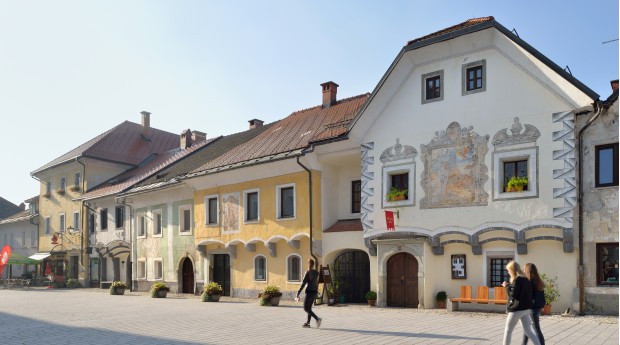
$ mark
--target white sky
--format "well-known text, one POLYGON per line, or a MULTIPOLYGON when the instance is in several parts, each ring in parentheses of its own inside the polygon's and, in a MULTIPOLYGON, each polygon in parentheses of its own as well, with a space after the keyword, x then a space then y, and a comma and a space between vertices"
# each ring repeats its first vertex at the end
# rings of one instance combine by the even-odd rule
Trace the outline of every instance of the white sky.
POLYGON ((475 17, 492 16, 508 29, 515 28, 520 37, 560 66, 568 65, 574 76, 605 99, 611 94, 609 81, 618 78, 618 42, 601 43, 618 38, 618 0, 571 1, 371 1, 367 0, 257 1, 134 1, 0 0, 0 196, 16 204, 39 193, 38 182, 30 177, 30 172, 125 120, 140 123, 140 111, 150 111, 152 127, 180 134, 186 128, 207 132, 208 137, 235 133, 248 128, 248 120, 258 118, 268 123, 287 116, 294 111, 318 105, 321 101, 321 83, 331 80, 339 84, 338 99, 372 91, 406 42, 475 17))

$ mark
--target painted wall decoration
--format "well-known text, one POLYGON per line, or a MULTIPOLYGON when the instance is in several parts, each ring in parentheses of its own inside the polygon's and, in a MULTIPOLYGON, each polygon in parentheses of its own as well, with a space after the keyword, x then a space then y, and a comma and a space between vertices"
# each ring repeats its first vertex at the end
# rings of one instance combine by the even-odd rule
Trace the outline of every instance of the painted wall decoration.
POLYGON ((466 279, 466 258, 465 254, 457 254, 455 255, 451 255, 451 265, 452 279, 466 279))
POLYGON ((239 231, 240 227, 240 193, 231 193, 229 194, 223 194, 222 197, 222 232, 232 232, 239 231))
POLYGON ((421 184, 425 194, 420 203, 420 208, 436 208, 466 206, 482 206, 487 205, 488 195, 484 190, 484 184, 488 179, 488 169, 484 163, 485 157, 488 150, 489 135, 481 136, 474 132, 472 127, 464 128, 457 122, 452 122, 445 131, 438 131, 428 145, 421 145, 422 157, 424 167, 421 184))
POLYGON ((492 142, 494 146, 503 146, 519 144, 531 142, 535 142, 541 135, 539 130, 535 126, 528 124, 522 125, 520 122, 518 117, 514 117, 514 122, 509 130, 505 128, 497 132, 493 137, 492 142))

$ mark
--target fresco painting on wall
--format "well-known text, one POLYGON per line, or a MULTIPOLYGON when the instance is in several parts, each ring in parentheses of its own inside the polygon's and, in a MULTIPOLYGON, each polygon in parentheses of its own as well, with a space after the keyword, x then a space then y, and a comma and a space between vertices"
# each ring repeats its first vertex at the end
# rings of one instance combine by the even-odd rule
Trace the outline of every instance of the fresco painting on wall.
POLYGON ((223 206, 223 224, 222 232, 232 232, 239 231, 240 199, 240 193, 232 193, 228 194, 222 194, 223 206))
POLYGON ((433 208, 459 206, 487 205, 488 194, 483 189, 484 183, 487 179, 487 168, 483 161, 488 149, 488 135, 480 136, 474 132, 472 127, 462 129, 458 122, 452 122, 445 131, 438 131, 428 145, 421 145, 422 152, 425 169, 422 175, 422 186, 425 192, 425 196, 421 201, 421 208, 433 208))

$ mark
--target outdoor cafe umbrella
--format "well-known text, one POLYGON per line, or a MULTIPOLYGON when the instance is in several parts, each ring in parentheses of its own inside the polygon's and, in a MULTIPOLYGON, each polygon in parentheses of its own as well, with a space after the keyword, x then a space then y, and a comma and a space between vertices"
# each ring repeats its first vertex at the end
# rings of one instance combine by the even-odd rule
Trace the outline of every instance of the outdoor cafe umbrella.
POLYGON ((51 267, 49 262, 48 262, 45 269, 45 275, 50 275, 51 273, 51 267))
POLYGON ((24 256, 14 253, 12 253, 8 260, 7 265, 36 265, 40 264, 40 261, 34 260, 24 256))

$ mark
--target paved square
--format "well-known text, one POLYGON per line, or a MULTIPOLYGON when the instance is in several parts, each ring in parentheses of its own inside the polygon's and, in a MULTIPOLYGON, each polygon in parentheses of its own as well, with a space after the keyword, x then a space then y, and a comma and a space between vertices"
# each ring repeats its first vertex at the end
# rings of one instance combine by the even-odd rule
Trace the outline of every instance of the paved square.
MULTIPOLYGON (((381 308, 353 305, 339 307, 315 306, 315 312, 324 320, 320 329, 316 329, 314 320, 310 329, 301 328, 306 316, 300 303, 285 300, 277 307, 262 307, 255 301, 224 298, 218 303, 202 303, 198 297, 171 294, 165 299, 152 299, 145 293, 128 292, 123 296, 112 296, 99 289, 49 289, 31 288, 19 290, 0 290, 0 321, 3 344, 205 344, 474 344, 501 344, 505 319, 504 314, 458 312, 449 314, 442 310, 428 310, 381 308)), ((566 318, 551 316, 541 318, 541 327, 546 339, 546 344, 618 344, 618 317, 584 317, 566 318)), ((513 344, 521 344, 522 333, 518 328, 513 335, 513 344)))

